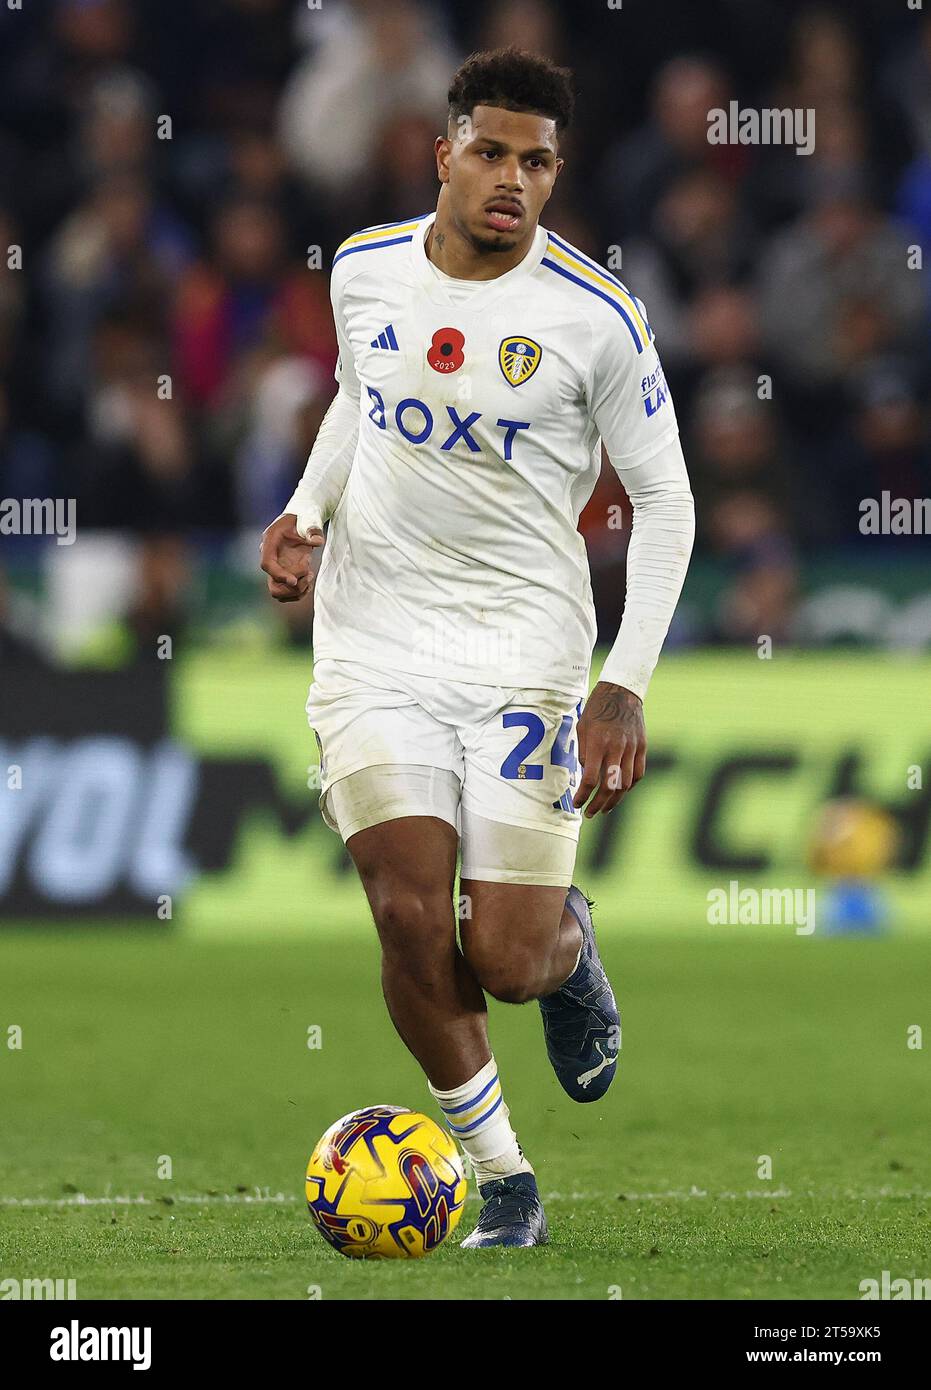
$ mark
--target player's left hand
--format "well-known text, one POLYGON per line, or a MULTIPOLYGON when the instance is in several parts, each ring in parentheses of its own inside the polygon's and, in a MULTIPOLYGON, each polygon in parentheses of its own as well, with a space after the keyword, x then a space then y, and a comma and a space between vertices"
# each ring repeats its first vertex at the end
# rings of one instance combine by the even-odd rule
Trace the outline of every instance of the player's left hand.
POLYGON ((314 550, 324 545, 323 531, 312 527, 306 538, 297 530, 295 514, 283 514, 270 524, 263 533, 260 546, 261 568, 268 576, 267 587, 270 594, 280 602, 298 601, 313 590, 315 571, 312 558, 314 550))
POLYGON ((579 759, 583 768, 583 775, 572 804, 578 809, 592 798, 584 813, 587 818, 611 811, 619 801, 645 774, 647 748, 642 702, 638 696, 621 686, 607 682, 598 682, 586 703, 577 728, 579 759))

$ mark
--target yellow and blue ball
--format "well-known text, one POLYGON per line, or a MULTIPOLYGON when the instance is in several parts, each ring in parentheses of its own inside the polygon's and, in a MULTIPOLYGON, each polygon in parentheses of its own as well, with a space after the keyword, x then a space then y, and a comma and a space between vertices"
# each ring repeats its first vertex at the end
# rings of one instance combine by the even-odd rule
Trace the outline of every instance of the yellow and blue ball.
POLYGON ((314 1150, 307 1167, 305 1189, 309 1213, 321 1235, 339 1252, 353 1258, 418 1258, 440 1246, 458 1224, 466 1196, 466 1182, 461 1158, 453 1138, 428 1116, 406 1108, 380 1105, 357 1110, 339 1119, 324 1133, 314 1150))

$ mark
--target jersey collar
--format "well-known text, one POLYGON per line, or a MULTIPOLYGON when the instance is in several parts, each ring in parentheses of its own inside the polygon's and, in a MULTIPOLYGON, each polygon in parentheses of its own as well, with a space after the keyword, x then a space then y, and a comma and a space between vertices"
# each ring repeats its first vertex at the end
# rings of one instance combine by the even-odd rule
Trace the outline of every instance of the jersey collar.
MULTIPOLYGON (((500 276, 488 281, 479 282, 474 294, 469 299, 469 306, 479 303, 483 304, 531 273, 539 266, 545 252, 548 240, 548 233, 542 226, 538 225, 531 247, 522 261, 500 276)), ((412 260, 417 278, 429 297, 447 305, 456 305, 454 301, 447 292, 442 274, 435 273, 436 269, 428 259, 425 247, 425 238, 436 217, 434 211, 419 223, 412 240, 411 249, 412 260)))

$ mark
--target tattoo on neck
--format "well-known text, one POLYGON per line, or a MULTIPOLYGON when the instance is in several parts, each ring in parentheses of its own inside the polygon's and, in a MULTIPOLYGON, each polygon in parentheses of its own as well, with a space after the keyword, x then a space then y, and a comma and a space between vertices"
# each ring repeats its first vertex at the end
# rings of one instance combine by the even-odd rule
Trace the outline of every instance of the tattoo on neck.
POLYGON ((445 234, 441 233, 434 234, 434 243, 438 249, 442 249, 445 242, 445 234))

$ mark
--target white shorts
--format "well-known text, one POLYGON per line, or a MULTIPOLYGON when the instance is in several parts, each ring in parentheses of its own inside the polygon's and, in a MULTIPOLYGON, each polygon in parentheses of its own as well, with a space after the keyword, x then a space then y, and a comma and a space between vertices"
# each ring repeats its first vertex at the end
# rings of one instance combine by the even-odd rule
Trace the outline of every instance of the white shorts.
POLYGON ((401 672, 386 672, 351 661, 321 660, 316 664, 307 704, 308 718, 318 740, 321 757, 321 810, 328 825, 346 840, 359 831, 388 820, 411 815, 437 816, 453 825, 461 837, 463 878, 569 887, 582 818, 571 802, 580 774, 576 753, 576 725, 582 704, 569 695, 546 690, 472 684, 401 672))

